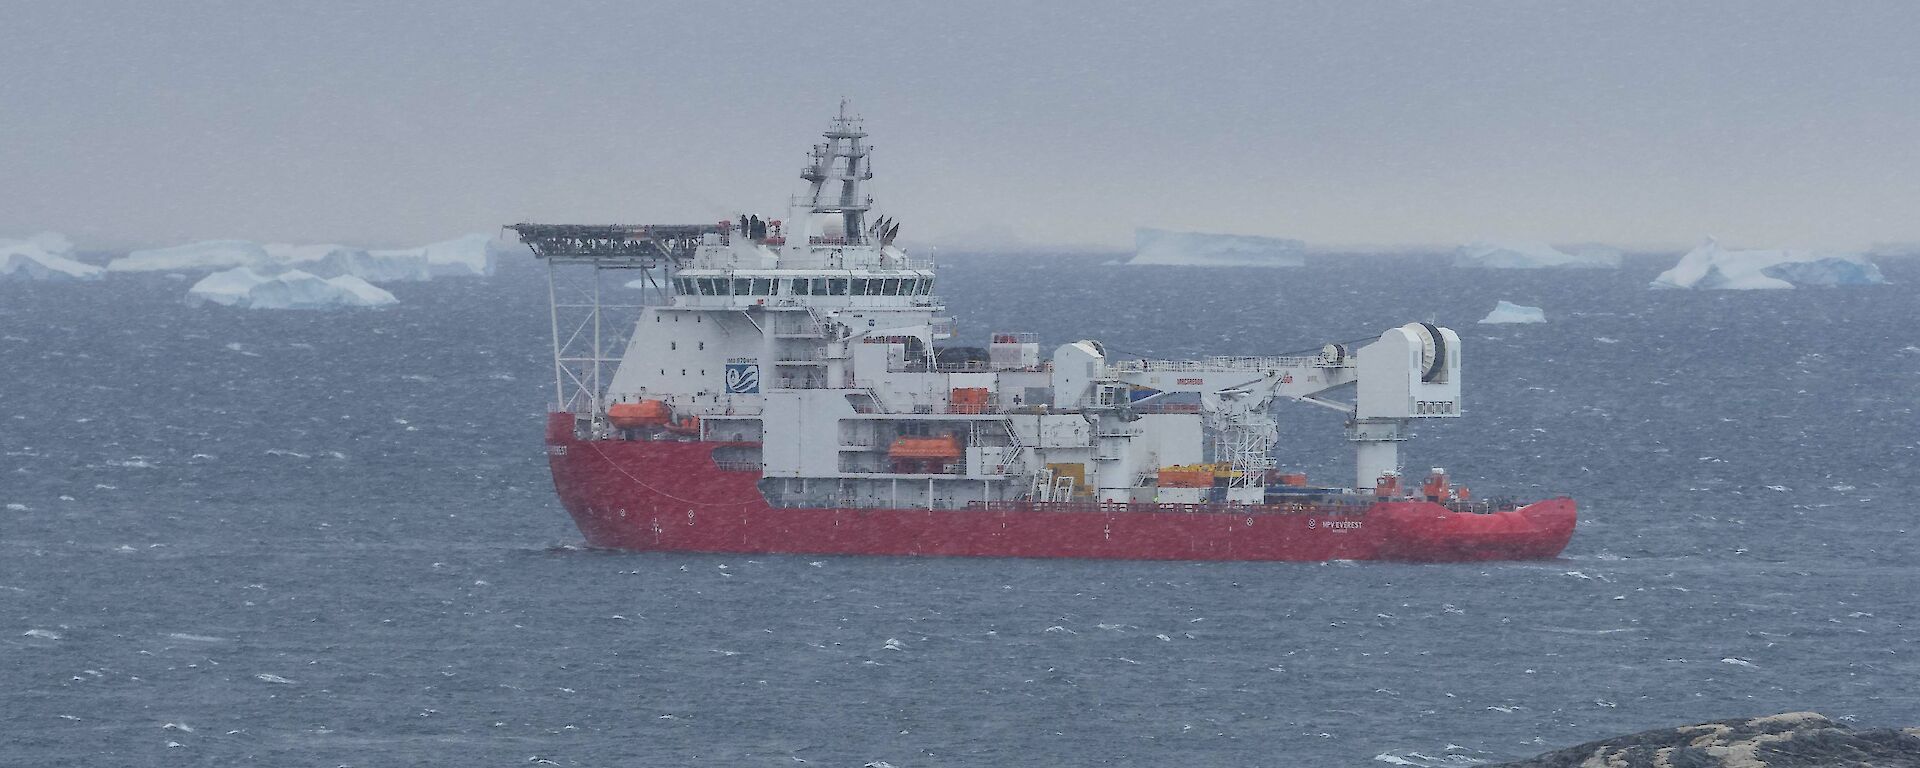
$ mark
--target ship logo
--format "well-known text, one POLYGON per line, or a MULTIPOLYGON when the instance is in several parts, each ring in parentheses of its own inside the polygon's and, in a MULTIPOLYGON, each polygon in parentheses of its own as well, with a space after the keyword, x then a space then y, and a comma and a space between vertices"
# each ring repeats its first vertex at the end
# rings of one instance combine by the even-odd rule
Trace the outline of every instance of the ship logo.
POLYGON ((744 364, 728 363, 725 368, 725 377, 726 391, 730 394, 758 394, 760 390, 760 381, 759 366, 755 364, 744 364))

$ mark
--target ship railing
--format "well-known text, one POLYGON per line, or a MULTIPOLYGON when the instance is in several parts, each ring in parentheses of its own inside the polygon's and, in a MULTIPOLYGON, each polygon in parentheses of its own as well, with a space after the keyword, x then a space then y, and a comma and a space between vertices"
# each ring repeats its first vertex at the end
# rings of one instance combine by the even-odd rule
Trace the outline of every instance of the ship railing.
POLYGON ((1280 514, 1305 515, 1355 516, 1365 514, 1372 505, 1372 501, 1334 501, 1272 503, 1268 504, 1112 502, 1074 501, 1027 502, 1019 501, 978 501, 969 503, 967 508, 982 511, 1026 512, 1030 511, 1115 514, 1160 513, 1280 514))
MULTIPOLYGON (((823 196, 819 199, 804 195, 791 196, 789 203, 790 207, 804 207, 816 212, 862 211, 869 210, 873 204, 873 198, 869 196, 864 196, 850 203, 843 203, 835 197, 823 196)), ((836 239, 844 242, 845 238, 817 238, 821 239, 836 239)))
POLYGON ((800 338, 812 338, 826 335, 825 326, 817 322, 807 322, 776 325, 774 331, 775 337, 800 338))
POLYGON ((1211 356, 1190 360, 1111 360, 1106 366, 1111 370, 1129 372, 1169 372, 1226 370, 1231 371, 1254 371, 1322 366, 1322 359, 1316 356, 1211 356))
POLYGON ((1450 500, 1441 503, 1451 512, 1468 514, 1488 514, 1512 510, 1518 508, 1519 504, 1512 499, 1495 497, 1490 499, 1468 501, 1450 500))

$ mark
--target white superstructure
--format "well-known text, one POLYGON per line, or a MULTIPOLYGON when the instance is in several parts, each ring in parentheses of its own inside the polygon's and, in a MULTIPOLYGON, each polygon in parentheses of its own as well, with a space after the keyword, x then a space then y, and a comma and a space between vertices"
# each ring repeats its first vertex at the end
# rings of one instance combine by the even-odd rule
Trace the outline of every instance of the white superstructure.
MULTIPOLYGON (((1460 343, 1453 331, 1426 324, 1403 325, 1354 350, 1337 344, 1307 355, 1159 360, 1116 359, 1096 340, 1063 344, 1046 357, 1032 334, 994 333, 986 348, 948 346, 955 330, 938 296, 934 265, 893 245, 899 224, 877 217, 861 183, 872 176, 865 132, 844 107, 800 174, 811 186, 779 221, 748 215, 715 226, 579 228, 516 225, 537 254, 608 269, 643 269, 658 299, 641 307, 610 381, 600 387, 597 367, 607 355, 568 357, 558 308, 555 315, 557 396, 593 437, 715 442, 715 460, 759 466, 762 491, 774 506, 960 507, 975 501, 1137 501, 1262 503, 1273 476, 1274 401, 1295 399, 1347 412, 1359 488, 1398 470, 1397 448, 1411 419, 1460 415, 1460 343), (1212 462, 1227 466, 1221 488, 1160 488, 1162 470, 1212 462), (1332 399, 1352 387, 1352 403, 1332 399)), ((602 333, 597 306, 571 337, 602 333)))

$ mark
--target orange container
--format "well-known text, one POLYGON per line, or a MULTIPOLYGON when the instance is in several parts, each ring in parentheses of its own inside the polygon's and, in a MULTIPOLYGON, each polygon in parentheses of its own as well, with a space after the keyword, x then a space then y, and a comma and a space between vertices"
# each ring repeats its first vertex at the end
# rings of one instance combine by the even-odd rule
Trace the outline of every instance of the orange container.
POLYGON ((1214 473, 1208 470, 1198 469, 1182 469, 1162 468, 1158 474, 1158 486, 1164 488, 1210 488, 1214 482, 1214 473))
POLYGON ((950 395, 950 403, 949 412, 954 413, 970 414, 987 413, 990 394, 989 389, 982 387, 967 387, 965 388, 952 388, 950 395))

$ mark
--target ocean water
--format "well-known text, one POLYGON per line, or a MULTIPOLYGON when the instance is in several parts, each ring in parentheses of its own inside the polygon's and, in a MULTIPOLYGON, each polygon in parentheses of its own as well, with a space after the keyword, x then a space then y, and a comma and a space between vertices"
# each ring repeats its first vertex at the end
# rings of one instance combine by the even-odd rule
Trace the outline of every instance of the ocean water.
MULTIPOLYGON (((0 285, 0 765, 21 765, 1048 765, 1466 765, 1512 759, 1613 734, 1710 719, 1811 708, 1863 727, 1920 724, 1920 417, 1920 263, 1883 263, 1895 286, 1746 293, 1647 291, 1663 261, 1643 257, 1617 272, 1467 272, 1404 257, 1323 258, 1293 270, 1125 269, 1089 257, 948 257, 942 284, 966 339, 997 330, 1037 330, 1049 344, 1092 336, 1120 350, 1164 356, 1290 352, 1420 319, 1451 325, 1464 336, 1467 418, 1423 427, 1403 453, 1410 467, 1444 466, 1482 495, 1575 495, 1584 520, 1562 559, 1471 565, 1190 563, 629 554, 586 550, 552 494, 539 439, 552 385, 542 278, 524 263, 490 279, 394 285, 402 304, 384 311, 285 313, 184 307, 185 282, 163 276, 121 277, 90 285, 0 285), (1477 326, 1499 298, 1545 308, 1546 325, 1477 326)), ((1336 415, 1303 406, 1284 409, 1283 464, 1339 481, 1348 473, 1336 415)))

